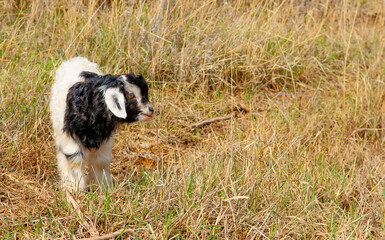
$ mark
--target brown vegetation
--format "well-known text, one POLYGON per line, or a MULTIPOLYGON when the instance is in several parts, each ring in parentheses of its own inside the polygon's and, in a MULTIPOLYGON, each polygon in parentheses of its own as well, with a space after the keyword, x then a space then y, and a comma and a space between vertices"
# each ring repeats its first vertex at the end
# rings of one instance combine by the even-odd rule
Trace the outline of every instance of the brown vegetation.
POLYGON ((217 1, 108 1, 108 5, 100 1, 0 1, 0 239, 19 239, 87 238, 115 233, 117 238, 190 239, 380 239, 384 238, 385 218, 384 114, 385 108, 384 80, 385 66, 385 4, 381 1, 243 1, 239 0, 217 1), (73 196, 58 189, 55 152, 47 109, 50 87, 56 67, 64 60, 77 55, 85 56, 98 63, 105 73, 141 72, 149 81, 151 99, 158 114, 152 121, 126 126, 117 133, 112 164, 115 187, 107 193, 92 192, 73 196), (205 120, 230 115, 230 120, 213 122, 191 131, 192 126, 205 120), (117 237, 118 230, 128 230, 117 237))

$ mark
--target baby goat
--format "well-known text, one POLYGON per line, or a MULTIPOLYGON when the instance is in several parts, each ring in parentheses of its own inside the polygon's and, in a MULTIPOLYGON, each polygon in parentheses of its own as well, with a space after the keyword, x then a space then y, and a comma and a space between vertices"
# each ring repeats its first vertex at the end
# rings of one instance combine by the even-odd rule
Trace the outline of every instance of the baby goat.
POLYGON ((151 118, 154 110, 148 99, 148 86, 143 76, 130 74, 118 75, 103 75, 100 71, 98 65, 82 57, 75 57, 65 62, 57 69, 55 79, 51 91, 50 110, 54 136, 57 150, 58 169, 60 174, 62 187, 72 190, 86 190, 86 181, 84 175, 85 163, 89 168, 89 183, 96 183, 104 187, 111 184, 110 169, 111 152, 113 144, 113 135, 118 125, 125 122, 143 121, 151 118))

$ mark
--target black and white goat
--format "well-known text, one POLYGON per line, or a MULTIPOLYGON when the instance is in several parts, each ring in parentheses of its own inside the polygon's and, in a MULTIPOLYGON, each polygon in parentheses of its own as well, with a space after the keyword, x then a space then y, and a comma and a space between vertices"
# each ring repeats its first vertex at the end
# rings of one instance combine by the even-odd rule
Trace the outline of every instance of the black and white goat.
POLYGON ((110 169, 111 152, 113 144, 113 134, 119 124, 146 120, 151 118, 154 110, 148 99, 148 86, 144 78, 140 75, 136 76, 132 74, 116 75, 103 75, 96 64, 83 57, 75 57, 65 62, 57 69, 54 83, 51 91, 50 110, 54 136, 57 150, 58 169, 61 177, 61 185, 65 188, 73 190, 86 190, 86 182, 84 174, 85 165, 88 164, 89 170, 89 182, 98 184, 104 187, 111 184, 110 169))

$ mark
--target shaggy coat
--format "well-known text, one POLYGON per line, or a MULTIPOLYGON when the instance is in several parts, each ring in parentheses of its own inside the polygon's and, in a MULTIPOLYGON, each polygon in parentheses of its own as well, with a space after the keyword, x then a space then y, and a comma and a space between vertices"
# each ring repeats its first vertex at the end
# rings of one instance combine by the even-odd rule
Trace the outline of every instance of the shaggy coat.
POLYGON ((58 168, 64 188, 86 190, 86 183, 84 175, 85 164, 89 165, 89 182, 106 186, 111 184, 110 171, 111 150, 113 141, 112 137, 118 125, 125 122, 129 123, 144 120, 151 118, 154 110, 148 99, 148 85, 141 75, 136 76, 132 74, 116 75, 103 75, 96 64, 91 62, 87 58, 77 57, 64 62, 57 70, 51 93, 50 109, 55 141, 57 149, 58 168))

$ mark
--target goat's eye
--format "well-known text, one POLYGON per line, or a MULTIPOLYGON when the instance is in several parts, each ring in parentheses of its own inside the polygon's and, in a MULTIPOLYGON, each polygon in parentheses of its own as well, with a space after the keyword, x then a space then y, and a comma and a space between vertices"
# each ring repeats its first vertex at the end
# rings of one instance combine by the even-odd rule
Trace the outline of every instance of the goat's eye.
POLYGON ((135 95, 131 92, 127 92, 126 97, 127 95, 127 99, 131 99, 129 100, 135 99, 135 95))

